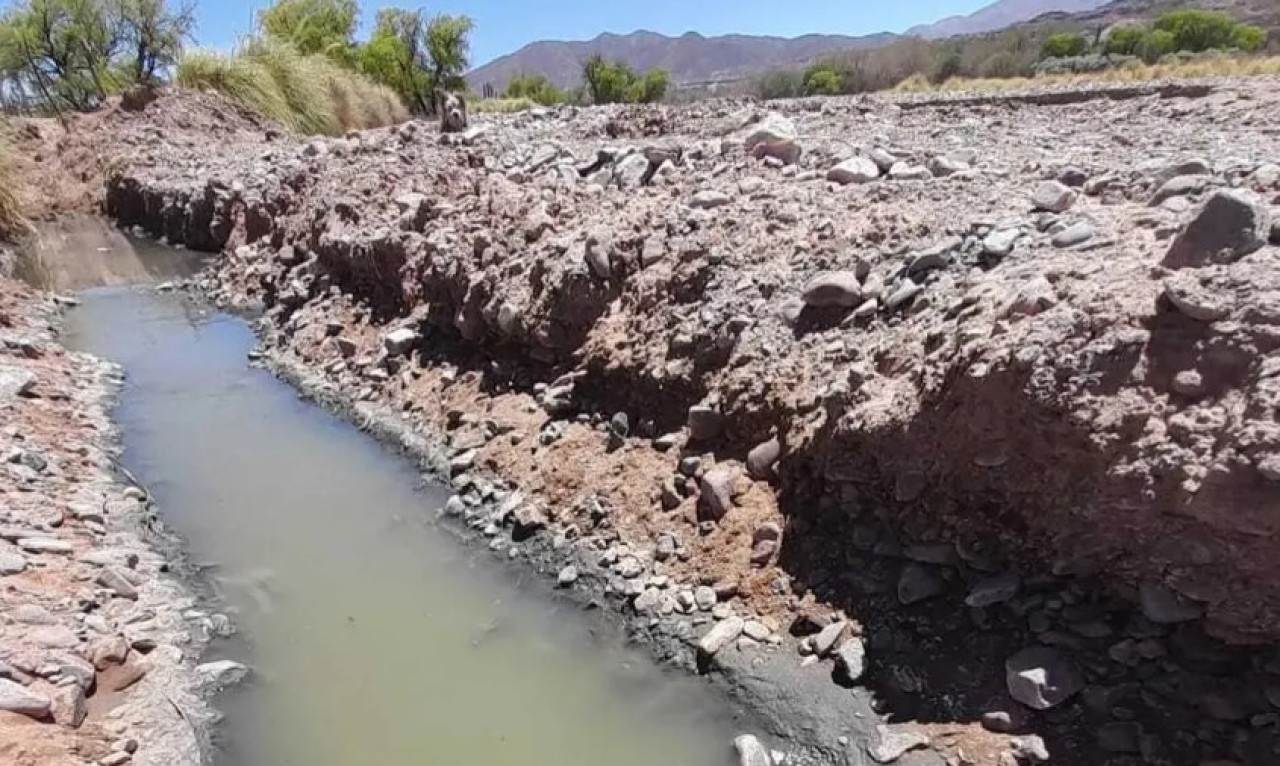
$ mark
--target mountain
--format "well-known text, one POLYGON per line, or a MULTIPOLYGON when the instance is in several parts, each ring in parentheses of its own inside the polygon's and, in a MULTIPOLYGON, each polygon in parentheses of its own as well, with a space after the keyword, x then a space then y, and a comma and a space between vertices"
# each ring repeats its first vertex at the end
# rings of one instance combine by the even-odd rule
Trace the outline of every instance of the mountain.
POLYGON ((472 89, 479 91, 488 83, 501 92, 512 78, 521 74, 543 74, 560 88, 570 87, 580 83, 582 61, 596 53, 623 62, 637 71, 659 68, 668 71, 675 83, 684 85, 736 79, 776 67, 794 68, 809 63, 827 53, 884 45, 897 38, 888 33, 857 37, 813 34, 796 38, 738 35, 708 37, 692 32, 675 38, 647 31, 639 31, 628 35, 604 34, 585 42, 542 41, 533 43, 512 54, 497 59, 470 72, 466 77, 472 89))
POLYGON ((951 16, 933 24, 918 26, 907 30, 906 35, 930 39, 940 39, 960 35, 976 34, 998 30, 1024 22, 1049 13, 1079 13, 1092 11, 1108 4, 1111 0, 999 0, 965 16, 951 16))

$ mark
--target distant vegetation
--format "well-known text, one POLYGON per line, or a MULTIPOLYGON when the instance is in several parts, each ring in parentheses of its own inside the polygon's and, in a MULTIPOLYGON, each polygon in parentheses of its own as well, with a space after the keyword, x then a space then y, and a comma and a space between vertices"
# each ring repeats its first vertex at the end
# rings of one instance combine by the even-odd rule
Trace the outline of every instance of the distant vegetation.
POLYGON ((1264 49, 1268 36, 1262 28, 1236 22, 1225 13, 1192 9, 1169 12, 1148 25, 1125 25, 1088 34, 1075 30, 1058 31, 1045 36, 1023 27, 992 34, 938 41, 906 39, 881 48, 856 51, 822 59, 803 71, 772 71, 754 81, 754 94, 766 99, 816 95, 848 94, 896 88, 915 91, 956 79, 991 80, 1051 76, 1094 74, 1111 70, 1128 69, 1133 74, 1158 71, 1142 65, 1162 64, 1162 73, 1177 65, 1187 65, 1201 60, 1243 56, 1264 49))

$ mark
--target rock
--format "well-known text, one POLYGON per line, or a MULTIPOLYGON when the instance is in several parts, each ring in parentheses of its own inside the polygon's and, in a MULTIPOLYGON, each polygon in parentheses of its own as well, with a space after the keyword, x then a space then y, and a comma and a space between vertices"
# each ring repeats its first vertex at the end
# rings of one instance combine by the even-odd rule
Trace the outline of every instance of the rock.
POLYGON ((416 347, 421 339, 420 333, 408 328, 399 328, 384 335, 383 340, 384 349, 389 357, 398 357, 406 355, 416 347))
POLYGON ((108 567, 99 572, 97 583, 109 589, 119 597, 130 600, 137 600, 139 595, 137 590, 118 568, 108 567))
POLYGON ((17 544, 24 552, 31 553, 69 554, 74 552, 73 546, 69 543, 53 538, 26 538, 18 540, 17 544))
POLYGON ((792 165, 799 161, 801 154, 801 148, 797 142, 798 136, 794 123, 777 112, 769 112, 756 124, 749 129, 742 143, 744 149, 757 159, 771 157, 779 160, 788 165, 792 165))
POLYGON ((700 516, 704 520, 718 522, 724 518, 734 506, 733 498, 738 477, 737 471, 729 468, 718 468, 708 472, 702 479, 699 503, 700 516))
POLYGON ((770 755, 766 749, 756 737, 751 735, 741 735, 734 739, 734 746, 738 759, 738 766, 774 766, 770 755))
POLYGON ((828 308, 832 307, 847 308, 856 307, 861 301, 861 285, 856 273, 852 271, 831 271, 821 273, 812 278, 805 286, 802 297, 807 306, 818 308, 828 308))
POLYGON ((847 683, 854 684, 860 682, 866 671, 866 648, 863 639, 856 637, 851 637, 838 646, 835 652, 835 657, 838 676, 847 683))
POLYGON ((1015 228, 1007 228, 994 231, 984 238, 982 245, 984 253, 996 257, 1005 257, 1012 252, 1018 240, 1022 235, 1022 230, 1015 228))
POLYGON ((696 441, 709 441, 718 437, 723 429, 724 418, 718 409, 707 405, 695 405, 689 409, 687 416, 687 425, 690 430, 690 437, 696 441))
POLYGON ((559 587, 564 588, 569 586, 576 582, 579 578, 579 572, 576 566, 568 565, 561 569, 557 577, 557 583, 559 587))
POLYGON ((113 666, 123 665, 129 653, 129 645, 123 636, 108 636, 100 639, 92 643, 89 649, 89 659, 97 670, 101 671, 113 666))
MULTIPOLYGON (((769 627, 760 622, 753 620, 747 620, 744 626, 743 634, 748 637, 756 641, 762 642, 767 640, 773 634, 769 627)), ((1280 687, 1277 687, 1277 695, 1280 694, 1280 687)), ((1276 697, 1280 700, 1280 696, 1276 697)), ((1280 705, 1275 706, 1280 707, 1280 705)))
POLYGON ((1231 306, 1226 298, 1215 293, 1189 272, 1181 272, 1165 280, 1163 296, 1174 309, 1194 320, 1207 323, 1219 321, 1228 317, 1231 311, 1231 306))
POLYGON ((729 204, 733 199, 723 192, 712 190, 703 190, 694 195, 690 202, 690 206, 696 209, 714 209, 729 204))
POLYGON ((1163 584, 1150 581, 1146 581, 1139 585, 1139 600, 1143 614, 1152 622, 1158 624, 1175 624, 1197 620, 1204 615, 1204 606, 1188 599, 1163 584))
POLYGON ((737 639, 742 633, 745 626, 745 621, 742 617, 732 616, 715 625, 699 642, 698 646, 699 650, 704 657, 713 657, 727 645, 737 639))
POLYGON ((1079 221, 1053 236, 1050 243, 1055 247, 1066 248, 1081 244, 1091 239, 1095 235, 1095 230, 1092 224, 1086 221, 1079 221))
POLYGON ((644 574, 646 569, 643 563, 636 556, 624 556, 618 563, 615 568, 616 573, 621 577, 628 580, 633 580, 638 578, 644 574))
POLYGON ((34 692, 19 684, 7 679, 0 679, 0 710, 15 713, 37 719, 41 719, 49 715, 52 703, 48 697, 34 692))
POLYGON ((639 187, 647 174, 650 166, 649 162, 642 154, 634 153, 618 161, 614 167, 612 179, 618 187, 625 190, 639 187))
POLYGON ((1143 729, 1141 725, 1135 722, 1114 722, 1101 725, 1097 730, 1096 739, 1099 748, 1105 752, 1116 753, 1141 753, 1140 742, 1143 735, 1143 729))
POLYGON ((72 629, 65 626, 54 625, 42 627, 31 632, 28 637, 31 642, 42 647, 54 649, 73 649, 79 646, 80 640, 72 629))
POLYGON ((38 382, 34 374, 22 368, 0 365, 0 405, 14 398, 28 394, 38 382))
POLYGON ((9 615, 16 623, 27 625, 51 625, 56 624, 56 618, 44 607, 34 604, 21 604, 9 610, 9 615))
POLYGON ((1185 370, 1176 374, 1172 382, 1171 387, 1174 392, 1184 396, 1193 397, 1200 397, 1207 391, 1202 374, 1195 370, 1185 370))
POLYGON ((767 479, 773 476, 774 468, 781 456, 781 443, 776 437, 754 447, 748 454, 746 463, 749 474, 756 479, 767 479))
POLYGON ((986 579, 975 584, 964 601, 969 607, 982 608, 1006 602, 1017 596, 1020 586, 1020 579, 1016 573, 1011 573, 986 579))
POLYGON ((934 597, 941 593, 943 589, 943 583, 931 570, 916 564, 909 564, 902 570, 897 587, 898 600, 904 605, 909 606, 934 597))
POLYGON ((1010 753, 1018 764, 1037 764, 1048 763, 1050 759, 1050 754, 1042 738, 1036 734, 1012 738, 1010 742, 1010 753))
POLYGON ((54 721, 60 725, 78 729, 84 721, 87 715, 86 699, 84 689, 77 684, 66 686, 60 686, 51 693, 51 710, 54 721))
POLYGON ((996 709, 987 711, 982 714, 981 721, 984 728, 995 733, 1012 734, 1023 728, 1026 724, 1026 715, 1020 707, 1010 704, 1007 709, 996 709))
POLYGON ((27 567, 27 562, 25 558, 19 554, 12 552, 4 551, 0 551, 0 576, 4 576, 18 574, 22 573, 27 567))
POLYGON ((700 586, 695 589, 693 594, 696 607, 701 611, 709 611, 717 604, 717 597, 714 589, 709 586, 700 586))
POLYGON ((866 183, 879 178, 880 171, 876 163, 865 157, 855 156, 841 162, 829 170, 827 174, 827 180, 843 185, 866 183))
POLYGON ((593 274, 601 279, 608 279, 613 275, 608 246, 597 237, 593 236, 588 238, 584 246, 584 260, 593 274))
POLYGON ((1266 244, 1270 235, 1271 217, 1269 209, 1251 193, 1238 190, 1219 190, 1209 197, 1194 215, 1192 220, 1170 247, 1162 262, 1166 268, 1177 269, 1199 267, 1215 263, 1230 263, 1256 251, 1266 244))
POLYGON ((897 162, 890 169, 888 174, 891 179, 899 181, 917 181, 930 179, 934 176, 929 169, 923 166, 914 165, 904 162, 897 162))
POLYGON ((1209 177, 1202 175, 1184 175, 1171 178, 1160 187, 1150 201, 1151 205, 1156 206, 1172 197, 1196 194, 1208 187, 1209 177))
POLYGON ((816 635, 812 637, 811 646, 815 655, 825 657, 831 653, 847 629, 847 623, 843 621, 837 621, 826 626, 816 635))
POLYGON ((157 88, 143 83, 136 83, 126 88, 121 95, 120 108, 127 112, 142 112, 160 96, 157 88))
POLYGON ((1063 169, 1058 175, 1057 180, 1061 183, 1069 187, 1076 188, 1082 187, 1088 180, 1088 174, 1079 168, 1069 167, 1063 169))
POLYGON ((1006 662, 1006 682, 1010 695, 1019 702, 1035 710, 1048 710, 1062 704, 1080 691, 1084 686, 1084 680, 1078 668, 1072 660, 1056 649, 1048 647, 1031 647, 1009 658, 1006 662))
POLYGON ((195 672, 202 684, 214 688, 224 688, 236 685, 244 681, 250 673, 250 669, 243 664, 228 660, 223 660, 203 664, 196 667, 195 672))
POLYGON ((125 751, 114 751, 99 759, 98 762, 99 766, 123 766, 132 760, 131 754, 125 751))
POLYGON ((1011 316, 1021 315, 1026 316, 1035 316, 1057 305, 1058 297, 1053 285, 1044 276, 1038 276, 1029 280, 1022 285, 1007 306, 1006 313, 1011 316))
POLYGON ((1038 186, 1033 195, 1033 209, 1059 213, 1065 212, 1073 206, 1077 196, 1076 192, 1069 187, 1057 181, 1045 181, 1038 186))
POLYGON ((927 735, 919 732, 894 729, 884 725, 878 725, 876 741, 867 745, 867 751, 873 760, 882 764, 893 763, 910 751, 917 749, 928 747, 931 740, 927 735))
POLYGON ((1164 167, 1153 175, 1157 183, 1162 184, 1177 176, 1204 175, 1213 175, 1212 165, 1205 160, 1198 158, 1193 158, 1164 167))
POLYGON ((927 167, 934 177, 946 177, 970 169, 969 164, 951 156, 944 155, 931 158, 927 165, 927 167))
POLYGON ((896 288, 885 300, 885 306, 887 310, 893 311, 909 303, 924 290, 924 286, 919 284, 908 278, 903 278, 899 282, 896 288))
POLYGON ((648 588, 635 598, 634 607, 638 613, 650 613, 656 611, 660 605, 662 598, 662 592, 656 588, 648 588))

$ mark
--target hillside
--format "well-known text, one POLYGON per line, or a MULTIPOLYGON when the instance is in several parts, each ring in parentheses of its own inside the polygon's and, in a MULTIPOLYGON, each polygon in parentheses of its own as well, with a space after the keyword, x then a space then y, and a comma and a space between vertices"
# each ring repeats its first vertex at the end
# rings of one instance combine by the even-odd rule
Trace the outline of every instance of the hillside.
POLYGON ((669 72, 678 84, 737 79, 768 68, 800 65, 830 52, 883 45, 896 37, 887 33, 858 37, 831 35, 809 35, 793 38, 734 35, 708 37, 692 32, 675 38, 647 31, 640 31, 625 35, 604 34, 585 42, 542 41, 534 43, 472 71, 467 79, 473 89, 480 90, 488 83, 500 90, 515 76, 525 73, 541 73, 561 88, 580 83, 581 62, 596 52, 618 59, 639 70, 662 68, 669 72))
POLYGON ((1091 11, 1107 4, 1108 0, 999 0, 969 15, 948 17, 933 24, 914 27, 906 31, 905 35, 931 39, 939 39, 961 35, 976 34, 998 30, 1026 21, 1047 13, 1077 13, 1091 11))

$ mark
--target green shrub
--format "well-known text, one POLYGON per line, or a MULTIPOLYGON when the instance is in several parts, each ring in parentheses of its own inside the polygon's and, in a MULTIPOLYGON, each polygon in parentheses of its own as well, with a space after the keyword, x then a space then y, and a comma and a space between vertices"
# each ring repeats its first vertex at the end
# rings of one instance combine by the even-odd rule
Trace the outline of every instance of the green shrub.
POLYGON ((1119 26, 1111 29, 1105 39, 1104 52, 1108 54, 1123 55, 1138 55, 1138 47, 1149 30, 1139 26, 1119 26))
POLYGON ((1047 58, 1070 58, 1083 56, 1089 49, 1089 42, 1082 33, 1058 33, 1047 38, 1042 48, 1042 57, 1047 58))
POLYGON ((1157 19, 1154 25, 1155 29, 1168 32, 1173 36, 1174 50, 1198 52, 1212 48, 1226 48, 1231 47, 1237 24, 1229 15, 1220 12, 1197 9, 1185 9, 1168 13, 1157 19))
POLYGON ((838 95, 843 92, 844 84, 841 74, 827 65, 820 65, 812 68, 806 73, 803 85, 803 92, 807 95, 824 95, 829 96, 838 95))
POLYGON ((1018 60, 1013 53, 1006 51, 994 53, 979 64, 975 73, 979 78, 1010 78, 1019 76, 1021 73, 1018 60))
POLYGON ((1259 27, 1249 25, 1239 24, 1233 31, 1231 43, 1232 47, 1244 52, 1251 53, 1260 50, 1267 42, 1267 32, 1259 27))
POLYGON ((641 77, 635 80, 628 89, 628 101, 632 103, 658 103, 665 99, 670 86, 670 77, 664 70, 654 69, 646 73, 641 77))
POLYGON ((596 53, 583 63, 583 78, 586 91, 590 96, 591 103, 598 104, 621 103, 653 103, 664 99, 670 86, 670 76, 663 70, 653 70, 640 77, 622 62, 608 60, 596 53))
POLYGON ((566 98, 565 94, 555 87, 544 75, 520 75, 511 80, 503 93, 503 98, 508 100, 527 99, 542 105, 547 106, 565 102, 566 98))
POLYGON ((1176 42, 1172 34, 1166 30, 1153 29, 1144 31, 1138 40, 1135 47, 1131 53, 1147 63, 1153 63, 1175 50, 1176 42))

